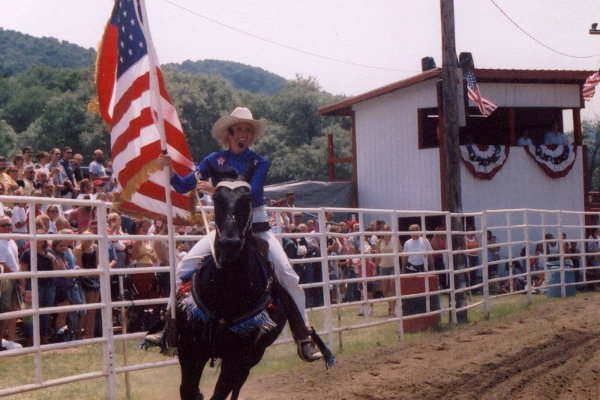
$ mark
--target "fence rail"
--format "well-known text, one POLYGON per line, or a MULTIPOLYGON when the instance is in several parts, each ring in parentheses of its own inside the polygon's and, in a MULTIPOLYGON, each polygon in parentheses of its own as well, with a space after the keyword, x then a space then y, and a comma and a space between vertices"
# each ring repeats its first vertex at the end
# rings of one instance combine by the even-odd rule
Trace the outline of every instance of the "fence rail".
MULTIPOLYGON (((574 295, 577 290, 593 290, 600 286, 600 238, 592 237, 590 232, 600 227, 584 222, 599 219, 596 213, 530 209, 496 210, 459 214, 425 211, 323 208, 272 208, 276 232, 283 232, 280 216, 284 212, 301 212, 308 216, 316 216, 317 232, 277 233, 282 240, 305 238, 318 249, 308 257, 292 258, 291 262, 298 269, 310 267, 316 275, 301 284, 307 294, 309 318, 321 317, 322 321, 313 321, 331 345, 336 337, 343 347, 342 332, 376 327, 385 324, 395 324, 399 340, 404 339, 406 322, 449 315, 450 324, 457 324, 467 311, 480 306, 488 316, 491 303, 506 296, 525 294, 530 302, 536 293, 546 293, 554 297, 574 295), (418 233, 422 236, 442 235, 448 247, 428 252, 401 253, 400 244, 411 233, 406 227, 407 221, 418 222, 422 229, 418 233), (383 319, 370 317, 366 311, 360 323, 347 323, 339 317, 342 310, 348 308, 367 310, 371 305, 394 301, 396 314, 383 319), (401 273, 401 257, 426 254, 443 258, 443 268, 434 268, 425 257, 425 271, 413 274, 401 273), (472 232, 480 241, 475 249, 467 249, 456 245, 456 236, 463 238, 466 232, 449 230, 452 218, 458 218, 476 228, 472 232), (367 261, 388 255, 394 258, 393 275, 367 276, 367 261), (392 235, 393 252, 376 254, 366 252, 366 242, 371 236, 392 235), (331 217, 353 215, 359 228, 351 233, 332 232, 328 227, 331 217), (330 242, 336 240, 361 242, 353 254, 337 254, 326 251, 330 242), (370 290, 385 281, 393 281, 393 294, 387 297, 369 296, 370 290), (391 231, 368 231, 367 223, 373 220, 385 220, 391 231), (404 283, 411 279, 422 282, 422 289, 403 294, 404 283), (421 310, 406 314, 404 305, 420 300, 421 310), (355 269, 340 265, 350 259, 355 259, 355 269), (479 255, 478 261, 468 257, 473 251, 479 255), (436 231, 431 219, 444 228, 436 231), (557 248, 556 252, 550 255, 547 248, 557 248), (544 261, 546 268, 536 269, 544 261), (345 294, 353 290, 354 297, 345 294)), ((98 235, 36 234, 35 218, 29 218, 28 234, 0 234, 0 240, 16 239, 29 241, 29 246, 34 250, 38 241, 55 239, 96 240, 100 250, 98 270, 38 271, 37 256, 32 252, 32 270, 0 274, 0 281, 20 279, 31 281, 31 305, 25 309, 0 314, 0 320, 32 318, 32 346, 0 351, 0 360, 26 355, 34 356, 33 382, 11 387, 0 387, 0 397, 89 379, 104 378, 106 385, 106 399, 116 399, 116 375, 138 370, 170 366, 177 363, 175 359, 120 366, 115 362, 116 343, 144 337, 144 332, 127 332, 126 323, 121 319, 121 327, 115 326, 114 320, 124 317, 126 311, 135 308, 161 308, 168 303, 169 297, 143 299, 123 298, 123 283, 130 275, 168 272, 166 267, 156 267, 109 269, 108 242, 115 240, 168 240, 166 235, 106 235, 106 216, 111 204, 97 201, 53 199, 52 203, 68 207, 84 205, 95 208, 98 222, 98 235), (72 277, 93 274, 100 278, 100 302, 88 304, 41 307, 37 289, 41 278, 72 277), (99 310, 102 318, 102 336, 89 339, 43 344, 40 335, 40 317, 65 312, 84 312, 89 310, 99 310), (45 354, 97 343, 102 349, 102 368, 82 374, 50 379, 42 372, 42 359, 45 354), (119 282, 119 294, 115 296, 114 278, 119 282)), ((32 210, 49 200, 44 198, 0 196, 3 204, 19 201, 32 210)), ((181 234, 176 240, 196 241, 202 236, 181 234)), ((289 343, 293 340, 287 330, 275 344, 289 343)))

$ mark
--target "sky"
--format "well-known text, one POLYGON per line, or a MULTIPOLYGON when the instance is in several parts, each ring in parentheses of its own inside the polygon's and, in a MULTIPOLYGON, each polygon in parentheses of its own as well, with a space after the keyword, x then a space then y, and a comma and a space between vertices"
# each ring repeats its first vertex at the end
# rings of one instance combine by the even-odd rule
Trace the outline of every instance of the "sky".
MULTIPOLYGON (((220 0, 145 0, 152 37, 161 63, 214 59, 232 61, 259 67, 289 79, 299 75, 316 78, 322 89, 333 94, 357 95, 420 73, 421 57, 432 56, 441 67, 440 0, 220 0)), ((600 21, 600 0, 454 0, 456 52, 472 52, 476 68, 597 70, 600 66, 600 35, 589 35, 591 24, 600 21)), ((0 0, 0 27, 40 37, 53 37, 96 50, 113 5, 113 0, 0 0)), ((600 93, 582 110, 582 118, 600 119, 600 93)))

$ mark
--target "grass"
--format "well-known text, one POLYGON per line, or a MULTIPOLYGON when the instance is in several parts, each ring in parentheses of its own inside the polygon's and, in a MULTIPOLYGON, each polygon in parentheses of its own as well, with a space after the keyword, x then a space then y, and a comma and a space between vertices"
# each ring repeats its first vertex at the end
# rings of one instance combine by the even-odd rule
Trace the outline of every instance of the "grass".
MULTIPOLYGON (((129 398, 133 400, 171 398, 177 394, 180 376, 179 367, 175 365, 161 368, 147 369, 118 375, 116 391, 118 399, 126 399, 126 378, 131 389, 129 398)), ((45 352, 42 356, 42 366, 44 379, 53 379, 75 374, 101 370, 103 357, 101 345, 90 345, 80 348, 45 352)), ((348 330, 334 334, 332 349, 339 360, 346 356, 363 352, 373 348, 397 343, 398 323, 393 322, 364 329, 348 330)), ((98 378, 15 395, 10 399, 21 400, 59 400, 84 399, 106 399, 104 378, 98 378)), ((303 364, 296 355, 295 345, 289 343, 268 348, 262 362, 251 371, 251 378, 266 376, 278 371, 293 370, 303 364)), ((29 355, 3 359, 0 365, 0 387, 5 388, 34 382, 33 356, 29 355)), ((126 346, 127 365, 168 360, 154 350, 142 351, 137 348, 138 340, 131 340, 124 343, 117 341, 115 363, 119 366, 125 365, 123 347, 126 346)), ((527 296, 517 295, 496 299, 490 306, 490 318, 494 319, 513 314, 530 307, 527 303, 527 296)), ((365 323, 365 317, 358 316, 358 306, 333 310, 332 320, 335 327, 340 320, 346 326, 365 323)), ((202 382, 202 390, 210 394, 219 372, 219 368, 210 368, 206 366, 202 382)), ((387 312, 387 303, 377 303, 369 321, 383 321, 387 312)), ((468 311, 469 322, 474 323, 485 319, 482 305, 468 311)), ((311 320, 319 329, 323 326, 325 314, 321 311, 310 315, 311 320)), ((448 313, 443 313, 438 331, 451 329, 448 313)), ((532 306, 557 299, 549 299, 543 295, 534 295, 532 306)), ((427 333, 405 334, 404 339, 409 340, 427 333)), ((442 299, 442 307, 446 306, 448 300, 442 299)), ((478 301, 479 297, 474 297, 472 301, 478 301)))

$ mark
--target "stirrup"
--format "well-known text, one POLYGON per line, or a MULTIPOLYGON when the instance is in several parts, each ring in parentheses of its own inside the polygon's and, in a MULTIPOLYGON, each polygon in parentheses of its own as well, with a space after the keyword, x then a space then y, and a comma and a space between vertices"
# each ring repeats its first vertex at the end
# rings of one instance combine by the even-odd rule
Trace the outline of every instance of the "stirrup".
POLYGON ((298 354, 301 359, 306 362, 313 362, 323 358, 323 354, 319 351, 313 342, 310 338, 308 338, 301 340, 297 341, 297 348, 298 354))

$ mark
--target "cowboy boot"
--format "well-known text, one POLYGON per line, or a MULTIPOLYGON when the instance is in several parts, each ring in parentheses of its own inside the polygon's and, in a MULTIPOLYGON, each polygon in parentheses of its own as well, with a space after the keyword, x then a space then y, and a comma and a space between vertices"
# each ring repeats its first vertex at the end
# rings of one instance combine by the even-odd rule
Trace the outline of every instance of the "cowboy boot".
POLYGON ((288 320, 292 334, 297 345, 297 351, 300 358, 306 362, 312 362, 323 358, 323 354, 317 348, 311 337, 309 328, 305 325, 301 314, 294 300, 285 289, 281 285, 277 284, 276 286, 279 290, 277 292, 282 302, 286 316, 288 320))

